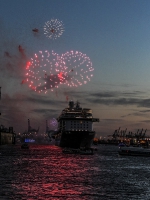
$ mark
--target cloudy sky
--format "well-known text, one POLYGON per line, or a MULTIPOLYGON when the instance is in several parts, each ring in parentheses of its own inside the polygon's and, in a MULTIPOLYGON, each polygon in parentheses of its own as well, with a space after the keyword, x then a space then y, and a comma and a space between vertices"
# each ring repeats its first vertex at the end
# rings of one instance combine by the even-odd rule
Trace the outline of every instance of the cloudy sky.
MULTIPOLYGON (((101 122, 93 124, 98 136, 106 136, 111 134, 121 126, 121 130, 127 129, 128 131, 137 132, 138 129, 147 129, 147 134, 150 134, 150 32, 150 0, 46 0, 16 0, 12 1, 8 0, 0 0, 0 76, 1 96, 0 108, 1 112, 0 123, 7 127, 12 125, 16 133, 27 131, 27 120, 30 119, 31 125, 34 128, 40 127, 41 132, 45 131, 45 121, 58 117, 62 109, 68 106, 68 100, 80 101, 82 107, 87 108, 92 108, 93 112, 93 116, 99 118, 101 122), (35 59, 35 54, 39 56, 39 51, 44 52, 46 51, 50 52, 54 51, 61 56, 67 52, 80 52, 88 57, 94 69, 93 76, 87 83, 77 87, 68 87, 67 84, 62 84, 58 81, 57 88, 52 84, 53 92, 47 84, 47 93, 41 92, 36 92, 30 88, 27 79, 27 63, 31 58, 35 59), (52 19, 56 19, 62 22, 64 30, 61 36, 53 40, 44 34, 44 23, 52 19), (32 30, 36 28, 38 32, 32 30)), ((86 72, 86 65, 82 64, 82 69, 86 72)), ((71 77, 66 77, 68 85, 71 77)), ((51 76, 46 74, 46 78, 51 76)), ((44 77, 40 79, 44 81, 44 77)), ((44 87, 41 84, 40 88, 44 87)), ((77 79, 81 77, 76 76, 77 79)))

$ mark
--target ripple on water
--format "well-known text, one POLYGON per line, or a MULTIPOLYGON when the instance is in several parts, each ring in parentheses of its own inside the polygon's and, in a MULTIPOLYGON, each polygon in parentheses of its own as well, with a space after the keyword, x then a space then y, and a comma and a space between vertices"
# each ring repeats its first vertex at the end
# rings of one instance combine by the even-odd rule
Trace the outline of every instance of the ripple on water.
POLYGON ((13 199, 18 200, 26 199, 27 200, 38 199, 42 200, 49 199, 65 199, 69 200, 76 199, 88 200, 99 199, 131 199, 150 199, 150 192, 149 187, 150 183, 149 179, 150 173, 150 165, 148 159, 144 158, 130 157, 119 157, 117 151, 117 147, 102 146, 98 146, 98 149, 93 156, 83 155, 63 154, 61 148, 51 145, 31 145, 29 150, 22 150, 19 145, 13 146, 0 146, 0 153, 0 199, 5 200, 13 199))

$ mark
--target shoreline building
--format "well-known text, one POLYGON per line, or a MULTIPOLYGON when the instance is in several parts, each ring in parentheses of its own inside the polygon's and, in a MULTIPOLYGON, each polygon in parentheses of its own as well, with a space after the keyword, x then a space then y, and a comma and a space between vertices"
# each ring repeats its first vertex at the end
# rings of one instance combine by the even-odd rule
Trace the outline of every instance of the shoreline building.
POLYGON ((38 141, 39 139, 39 126, 38 129, 32 128, 30 123, 30 119, 28 119, 28 131, 23 132, 22 137, 22 141, 20 142, 34 143, 38 141))
POLYGON ((15 141, 16 135, 13 130, 13 127, 5 128, 2 124, 0 127, 0 145, 13 144, 15 144, 15 141))
MULTIPOLYGON (((2 125, 0 127, 0 145, 11 144, 15 144, 15 140, 16 136, 15 132, 13 131, 13 127, 11 127, 7 128, 2 125)), ((0 88, 0 101, 1 99, 1 86, 0 88)), ((0 115, 1 117, 1 113, 0 111, 0 115)))

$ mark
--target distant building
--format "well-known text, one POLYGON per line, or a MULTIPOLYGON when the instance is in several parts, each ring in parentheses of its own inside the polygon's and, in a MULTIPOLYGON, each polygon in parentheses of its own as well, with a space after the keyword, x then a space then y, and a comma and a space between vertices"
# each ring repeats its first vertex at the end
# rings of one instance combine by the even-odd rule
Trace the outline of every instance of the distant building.
POLYGON ((38 141, 39 139, 40 141, 39 134, 40 136, 39 131, 39 127, 36 129, 31 127, 29 118, 28 121, 28 128, 27 132, 26 130, 22 133, 21 138, 21 142, 34 143, 38 141))
POLYGON ((0 127, 0 145, 11 144, 15 144, 15 139, 16 135, 13 130, 13 127, 9 127, 9 129, 5 128, 2 124, 0 127))

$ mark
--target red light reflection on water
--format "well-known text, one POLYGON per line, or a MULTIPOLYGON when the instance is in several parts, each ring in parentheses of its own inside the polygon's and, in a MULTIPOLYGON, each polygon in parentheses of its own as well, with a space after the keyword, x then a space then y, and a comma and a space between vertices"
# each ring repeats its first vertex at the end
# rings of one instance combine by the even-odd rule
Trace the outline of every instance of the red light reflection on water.
POLYGON ((13 186, 16 196, 23 196, 30 200, 38 197, 38 199, 46 199, 49 197, 53 197, 54 200, 56 196, 57 197, 63 197, 64 199, 68 198, 72 199, 82 194, 86 187, 86 183, 88 182, 89 178, 88 170, 88 166, 90 162, 91 156, 75 155, 63 154, 61 148, 51 145, 31 145, 29 150, 23 151, 19 150, 19 154, 20 159, 16 162, 14 166, 15 170, 15 178, 13 182, 13 186))

